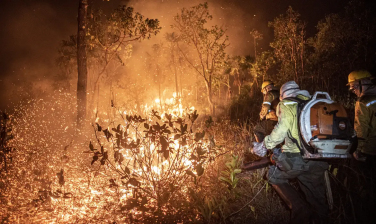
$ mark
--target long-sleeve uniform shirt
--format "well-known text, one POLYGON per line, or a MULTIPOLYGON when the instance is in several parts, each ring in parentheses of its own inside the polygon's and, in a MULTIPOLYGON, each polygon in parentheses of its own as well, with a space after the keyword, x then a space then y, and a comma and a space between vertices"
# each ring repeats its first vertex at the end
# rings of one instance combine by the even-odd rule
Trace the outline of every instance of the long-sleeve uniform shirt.
POLYGON ((360 97, 356 103, 355 108, 355 113, 354 128, 357 134, 358 140, 358 146, 357 150, 361 151, 363 153, 371 155, 376 155, 376 95, 365 95, 360 97))
MULTIPOLYGON (((299 149, 302 145, 300 141, 299 135, 298 118, 297 111, 298 103, 287 99, 284 99, 278 104, 277 109, 278 123, 274 128, 270 135, 266 136, 264 140, 265 147, 268 149, 272 149, 276 147, 280 143, 284 142, 282 149, 283 152, 300 153, 299 149)), ((309 98, 302 95, 298 95, 297 97, 304 100, 308 100, 309 98)))
MULTIPOLYGON (((264 95, 263 102, 260 114, 260 118, 263 119, 263 118, 270 119, 267 117, 266 117, 268 113, 273 110, 276 111, 277 104, 279 103, 279 92, 280 91, 272 89, 274 90, 269 91, 264 95)), ((270 118, 272 119, 274 118, 272 117, 270 118)))

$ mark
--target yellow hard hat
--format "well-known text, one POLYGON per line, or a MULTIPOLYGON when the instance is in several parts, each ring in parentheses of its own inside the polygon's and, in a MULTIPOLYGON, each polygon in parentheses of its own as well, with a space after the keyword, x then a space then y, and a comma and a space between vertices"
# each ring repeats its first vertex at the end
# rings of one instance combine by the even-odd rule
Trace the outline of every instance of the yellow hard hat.
POLYGON ((263 82, 261 87, 261 91, 262 93, 263 89, 269 85, 274 85, 274 83, 272 81, 268 80, 267 80, 263 82))
POLYGON ((363 79, 368 78, 372 78, 372 76, 368 71, 364 70, 359 70, 351 72, 348 76, 348 82, 347 86, 348 85, 353 82, 363 79))

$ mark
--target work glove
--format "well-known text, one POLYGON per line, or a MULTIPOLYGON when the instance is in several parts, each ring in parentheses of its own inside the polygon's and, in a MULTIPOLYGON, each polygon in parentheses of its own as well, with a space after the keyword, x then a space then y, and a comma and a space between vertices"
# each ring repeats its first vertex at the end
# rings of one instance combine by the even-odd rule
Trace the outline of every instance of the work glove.
POLYGON ((366 161, 366 157, 363 155, 364 154, 357 150, 353 153, 353 157, 358 161, 364 162, 366 161))
POLYGON ((265 156, 267 152, 267 148, 265 147, 264 142, 259 143, 257 142, 253 142, 253 149, 252 147, 251 152, 261 157, 264 157, 265 156))
POLYGON ((263 107, 259 114, 261 122, 263 120, 264 120, 267 114, 267 109, 263 107))

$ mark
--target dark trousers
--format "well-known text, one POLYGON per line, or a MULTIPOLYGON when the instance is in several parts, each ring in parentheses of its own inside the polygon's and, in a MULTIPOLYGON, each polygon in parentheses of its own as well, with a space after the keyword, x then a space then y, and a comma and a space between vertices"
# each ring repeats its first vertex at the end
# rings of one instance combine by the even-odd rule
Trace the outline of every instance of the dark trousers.
POLYGON ((351 166, 356 172, 352 172, 351 181, 350 185, 352 201, 354 209, 356 222, 361 224, 376 223, 376 160, 376 156, 372 155, 362 154, 366 157, 366 161, 364 162, 353 160, 351 166))
MULTIPOLYGON (((269 182, 274 185, 279 185, 288 184, 289 180, 296 178, 299 182, 300 187, 303 192, 305 196, 306 201, 310 204, 313 216, 323 223, 328 219, 328 214, 329 210, 326 197, 326 188, 324 174, 329 167, 327 162, 308 160, 303 160, 301 156, 289 156, 288 153, 282 153, 278 158, 277 162, 277 166, 271 166, 268 175, 269 182), (289 165, 282 166, 280 165, 282 160, 289 165)), ((297 199, 291 198, 292 201, 297 199)), ((297 196, 300 192, 296 192, 297 196)))

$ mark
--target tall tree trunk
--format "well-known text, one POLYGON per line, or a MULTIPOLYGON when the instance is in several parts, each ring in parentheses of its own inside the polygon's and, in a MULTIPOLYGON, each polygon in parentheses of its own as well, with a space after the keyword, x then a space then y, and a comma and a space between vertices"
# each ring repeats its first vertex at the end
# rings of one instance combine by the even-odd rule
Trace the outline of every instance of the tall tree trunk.
POLYGON ((212 78, 210 74, 208 80, 205 80, 207 91, 207 97, 209 105, 210 111, 212 116, 215 116, 215 105, 213 101, 212 94, 212 78))
MULTIPOLYGON (((175 77, 175 82, 176 92, 175 90, 176 94, 176 99, 177 99, 181 98, 179 96, 178 81, 177 74, 177 70, 174 57, 174 53, 172 50, 172 57, 174 69, 175 77)), ((177 100, 177 105, 179 101, 180 100, 177 100)))
POLYGON ((78 70, 77 93, 77 123, 78 127, 82 127, 84 123, 86 116, 87 80, 87 68, 86 45, 86 39, 85 41, 86 33, 86 29, 87 7, 88 7, 87 0, 79 0, 78 19, 78 24, 77 47, 77 66, 78 70))

